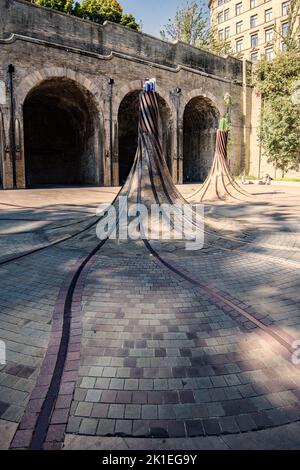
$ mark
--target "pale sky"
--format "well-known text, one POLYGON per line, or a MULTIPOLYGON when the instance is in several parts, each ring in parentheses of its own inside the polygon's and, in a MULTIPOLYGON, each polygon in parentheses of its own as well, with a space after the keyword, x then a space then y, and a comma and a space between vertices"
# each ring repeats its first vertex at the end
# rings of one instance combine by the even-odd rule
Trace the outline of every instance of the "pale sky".
MULTIPOLYGON (((168 21, 168 19, 174 17, 177 7, 181 6, 186 2, 183 0, 119 0, 119 3, 124 7, 124 12, 133 14, 137 21, 141 20, 143 25, 143 32, 160 37, 160 31, 168 21)), ((204 0, 204 4, 208 4, 208 0, 204 0)))

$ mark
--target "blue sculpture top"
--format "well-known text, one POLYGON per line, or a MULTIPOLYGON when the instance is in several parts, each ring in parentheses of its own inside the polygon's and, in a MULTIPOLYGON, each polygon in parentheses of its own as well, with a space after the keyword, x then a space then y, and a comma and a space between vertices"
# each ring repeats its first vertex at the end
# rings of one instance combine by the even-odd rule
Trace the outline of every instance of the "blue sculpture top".
POLYGON ((149 79, 144 83, 143 87, 143 91, 148 92, 152 91, 156 91, 156 79, 154 78, 150 79, 149 79))

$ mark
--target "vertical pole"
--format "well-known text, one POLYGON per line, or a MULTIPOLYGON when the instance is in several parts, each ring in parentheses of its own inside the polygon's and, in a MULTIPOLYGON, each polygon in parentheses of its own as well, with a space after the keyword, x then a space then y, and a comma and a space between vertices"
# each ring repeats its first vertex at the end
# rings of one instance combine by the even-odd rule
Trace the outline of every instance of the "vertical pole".
POLYGON ((115 184, 114 183, 114 171, 113 150, 113 91, 114 79, 110 77, 108 81, 109 85, 109 151, 110 155, 111 185, 115 184))
POLYGON ((13 187, 16 188, 16 156, 15 135, 14 110, 14 97, 13 78, 13 74, 15 70, 14 66, 11 64, 9 64, 7 70, 7 71, 9 75, 9 81, 10 103, 10 147, 12 163, 12 171, 13 183, 13 187))
POLYGON ((176 184, 177 184, 181 183, 180 178, 181 171, 180 168, 181 163, 180 158, 181 160, 180 148, 180 144, 179 125, 179 116, 180 104, 181 88, 177 87, 176 90, 177 97, 176 102, 176 124, 177 128, 176 132, 177 142, 177 164, 176 173, 177 171, 176 180, 176 184))

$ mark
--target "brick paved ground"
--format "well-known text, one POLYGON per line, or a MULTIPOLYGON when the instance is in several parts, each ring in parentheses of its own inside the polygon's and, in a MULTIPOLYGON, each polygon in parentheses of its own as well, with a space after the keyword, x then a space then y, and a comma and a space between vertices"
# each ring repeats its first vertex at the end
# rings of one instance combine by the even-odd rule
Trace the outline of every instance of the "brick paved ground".
MULTIPOLYGON (((208 291, 202 290, 174 275, 153 258, 141 243, 118 243, 108 242, 100 251, 87 271, 76 299, 81 302, 82 328, 76 329, 77 341, 64 374, 66 382, 60 393, 51 422, 54 434, 64 432, 83 436, 77 446, 84 447, 84 436, 115 436, 168 438, 235 435, 278 429, 300 420, 300 371, 291 364, 290 359, 267 332, 226 310, 208 291)), ((209 221, 204 249, 197 253, 179 249, 171 252, 168 246, 160 245, 160 255, 195 278, 221 290, 230 300, 239 299, 240 305, 251 306, 256 318, 261 318, 269 328, 290 339, 300 337, 299 298, 299 191, 296 185, 276 185, 269 187, 250 187, 251 191, 260 193, 260 203, 207 206, 209 221)), ((8 364, 0 368, 0 416, 7 438, 1 446, 8 446, 19 422, 23 419, 15 447, 25 447, 30 425, 23 418, 29 407, 38 406, 48 387, 36 384, 51 335, 51 321, 61 287, 72 265, 96 243, 93 228, 78 237, 0 267, 1 283, 0 339, 6 342, 8 364)), ((99 190, 89 189, 81 190, 69 189, 17 192, 0 192, 0 233, 1 259, 57 240, 87 226, 97 203, 113 198, 116 189, 107 188, 99 190)), ((66 446, 71 448, 72 439, 66 439, 66 446)), ((185 193, 192 187, 183 187, 185 193)))

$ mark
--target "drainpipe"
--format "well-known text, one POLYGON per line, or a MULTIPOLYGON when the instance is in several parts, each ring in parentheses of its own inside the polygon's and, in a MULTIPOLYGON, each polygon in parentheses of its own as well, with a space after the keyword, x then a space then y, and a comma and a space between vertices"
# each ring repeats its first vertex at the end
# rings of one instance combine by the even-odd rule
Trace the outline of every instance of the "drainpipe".
POLYGON ((15 122, 14 116, 15 112, 14 107, 14 96, 13 79, 13 75, 15 71, 14 65, 10 64, 9 64, 7 68, 7 70, 9 77, 9 82, 10 104, 10 146, 12 162, 13 184, 13 188, 16 188, 16 156, 15 135, 15 129, 14 120, 15 122))
POLYGON ((111 186, 113 186, 114 182, 113 180, 114 174, 113 149, 113 89, 114 81, 113 77, 108 79, 109 89, 109 149, 110 159, 111 179, 111 186))
POLYGON ((179 182, 180 170, 180 145, 179 126, 179 117, 180 101, 181 91, 182 91, 180 87, 176 87, 176 89, 175 89, 177 97, 176 102, 176 117, 177 123, 176 121, 177 129, 177 134, 176 132, 177 140, 177 165, 176 172, 177 170, 176 180, 176 184, 180 183, 179 182))

